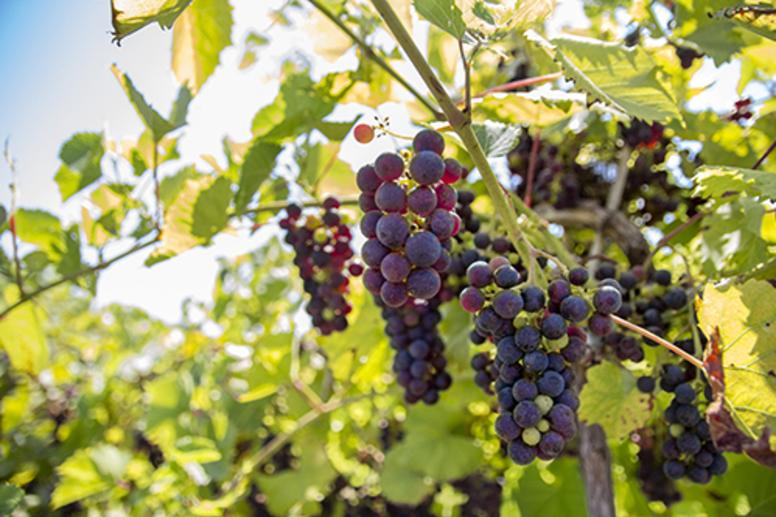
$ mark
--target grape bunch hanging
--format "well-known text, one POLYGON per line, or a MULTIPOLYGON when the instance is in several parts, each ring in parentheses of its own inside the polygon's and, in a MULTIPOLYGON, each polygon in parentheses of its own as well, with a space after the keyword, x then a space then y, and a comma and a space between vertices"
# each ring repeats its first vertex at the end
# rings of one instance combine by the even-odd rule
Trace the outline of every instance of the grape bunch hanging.
POLYGON ((294 263, 303 282, 303 287, 309 298, 305 305, 306 312, 311 316, 313 325, 324 335, 345 330, 348 325, 347 316, 353 308, 346 299, 350 276, 359 276, 363 270, 363 266, 353 260, 354 253, 351 247, 352 234, 339 211, 340 203, 335 197, 327 197, 318 213, 314 214, 310 210, 305 214, 301 206, 292 203, 287 206, 285 217, 280 220, 279 225, 285 232, 285 242, 293 247, 295 253, 294 263))

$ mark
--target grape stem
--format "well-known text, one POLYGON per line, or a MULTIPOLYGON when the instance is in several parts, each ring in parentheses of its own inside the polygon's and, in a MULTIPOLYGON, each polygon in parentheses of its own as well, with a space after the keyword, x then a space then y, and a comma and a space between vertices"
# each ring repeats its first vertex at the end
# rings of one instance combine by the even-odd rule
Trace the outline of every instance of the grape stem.
POLYGON ((562 73, 559 72, 533 77, 513 81, 489 88, 477 94, 472 98, 482 98, 489 94, 494 93, 507 92, 521 88, 549 82, 562 78, 562 73))
POLYGON ((703 364, 700 360, 668 341, 644 328, 630 322, 615 315, 609 315, 613 322, 646 338, 653 342, 666 348, 670 351, 689 362, 699 369, 703 370, 703 364))
POLYGON ((381 68, 400 84, 433 114, 434 118, 438 119, 442 119, 443 115, 435 107, 403 77, 397 72, 360 37, 354 32, 337 16, 330 10, 320 0, 308 0, 310 4, 333 23, 349 37, 364 53, 367 58, 371 60, 381 68))
POLYGON ((405 53, 439 104, 449 123, 459 136, 476 167, 480 172, 493 203, 496 212, 506 228, 507 232, 519 255, 526 265, 530 265, 535 259, 532 255, 527 241, 519 226, 518 219, 515 213, 515 208, 534 224, 541 225, 541 219, 523 204, 521 200, 516 200, 511 207, 509 198, 500 185, 471 126, 471 118, 457 107, 416 45, 412 37, 404 26, 387 0, 372 0, 373 5, 382 18, 389 30, 405 53))

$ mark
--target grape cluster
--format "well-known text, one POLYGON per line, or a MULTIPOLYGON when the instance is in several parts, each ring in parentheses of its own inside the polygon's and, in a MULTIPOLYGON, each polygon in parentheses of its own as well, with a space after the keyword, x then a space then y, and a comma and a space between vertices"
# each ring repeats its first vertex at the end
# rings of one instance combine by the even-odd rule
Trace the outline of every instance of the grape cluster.
POLYGON ((733 110, 726 118, 731 121, 738 122, 748 120, 754 116, 751 110, 752 99, 747 97, 735 101, 733 110))
POLYGON ((329 197, 324 200, 320 214, 303 214, 302 208, 296 204, 289 204, 286 209, 286 216, 280 220, 279 225, 285 232, 285 242, 293 247, 295 253, 294 264, 298 267, 304 290, 310 297, 306 304, 305 309, 312 319, 313 324, 324 335, 345 330, 348 324, 346 316, 353 310, 345 296, 348 292, 349 276, 359 276, 364 268, 352 260, 354 255, 351 245, 352 234, 339 211, 339 201, 333 197, 329 197))
MULTIPOLYGON (((662 337, 668 335, 670 328, 675 325, 676 315, 687 309, 688 299, 687 291, 681 286, 673 285, 671 272, 667 270, 651 270, 647 272, 642 266, 637 266, 618 275, 616 265, 604 262, 595 270, 595 277, 599 282, 600 289, 596 296, 609 298, 609 302, 619 301, 618 308, 609 312, 641 326, 662 337)), ((658 345, 647 339, 640 340, 630 334, 615 331, 610 319, 594 315, 590 321, 590 331, 603 338, 604 344, 611 349, 619 360, 641 361, 645 358, 642 343, 653 347, 658 345)), ((679 341, 676 346, 684 346, 679 341)))
POLYGON ((546 292, 536 286, 525 285, 519 290, 521 275, 506 257, 496 256, 488 262, 476 261, 467 268, 466 274, 469 285, 459 296, 461 305, 466 311, 474 314, 474 330, 470 336, 476 345, 490 341, 495 343, 495 359, 484 352, 474 356, 471 363, 476 372, 475 381, 482 389, 495 391, 500 409, 495 424, 496 434, 506 443, 509 456, 518 464, 527 465, 536 458, 549 459, 557 457, 576 432, 576 411, 580 403, 573 387, 574 375, 569 363, 580 360, 586 352, 587 336, 580 326, 586 321, 590 312, 589 304, 584 297, 574 293, 574 286, 580 286, 587 282, 587 272, 580 268, 572 271, 568 279, 560 278, 551 282, 546 292))
POLYGON ((660 444, 652 429, 646 428, 635 433, 635 439, 639 447, 637 458, 638 467, 636 473, 642 491, 650 501, 659 501, 668 506, 681 500, 681 494, 677 489, 672 479, 668 478, 663 470, 664 460, 660 444))
POLYGON ((447 271, 451 259, 452 237, 458 233, 462 221, 454 211, 457 198, 456 191, 451 185, 461 178, 463 170, 460 164, 452 159, 443 160, 444 140, 440 134, 431 130, 421 130, 413 140, 413 155, 406 163, 402 154, 386 153, 379 156, 373 165, 364 166, 357 172, 356 181, 361 193, 359 203, 365 213, 360 224, 361 232, 367 239, 361 250, 362 259, 369 267, 364 276, 364 284, 369 291, 380 298, 386 306, 396 308, 413 304, 415 300, 431 300, 441 291, 443 280, 442 275, 447 271))
MULTIPOLYGON (((692 365, 679 366, 674 364, 668 364, 661 367, 659 389, 673 394, 673 399, 662 415, 667 423, 670 436, 663 444, 662 451, 665 461, 663 471, 668 478, 675 480, 685 477, 691 481, 702 484, 708 483, 713 476, 723 474, 727 469, 727 463, 722 453, 717 449, 712 440, 709 425, 703 418, 705 406, 711 399, 711 391, 703 376, 698 380, 697 369, 692 365), (704 402, 699 401, 699 389, 703 392, 704 402)), ((656 388, 653 377, 644 376, 639 379, 638 388, 645 392, 651 392, 656 388)))
POLYGON ((422 401, 427 404, 435 404, 439 399, 439 393, 449 388, 453 379, 445 370, 447 363, 444 353, 445 345, 438 332, 438 325, 442 319, 438 309, 441 302, 437 297, 428 302, 416 300, 412 304, 397 308, 383 306, 382 313, 386 326, 386 332, 390 339, 390 345, 396 352, 393 364, 393 368, 398 384, 405 388, 405 402, 412 404, 422 401))

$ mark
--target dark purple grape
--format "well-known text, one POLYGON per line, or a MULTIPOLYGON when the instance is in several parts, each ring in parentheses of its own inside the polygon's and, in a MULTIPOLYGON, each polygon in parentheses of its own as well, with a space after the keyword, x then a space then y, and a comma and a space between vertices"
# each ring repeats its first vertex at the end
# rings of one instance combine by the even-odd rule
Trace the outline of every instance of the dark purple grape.
POLYGON ((620 276, 618 281, 624 290, 629 291, 635 288, 638 283, 638 279, 634 273, 630 271, 624 271, 620 276))
POLYGON ((589 318, 588 326, 591 332, 595 335, 601 337, 607 336, 609 334, 613 331, 613 324, 611 320, 608 316, 599 313, 595 313, 589 318))
POLYGON ((379 210, 375 210, 366 212, 360 222, 360 230, 363 236, 367 238, 372 238, 376 237, 376 229, 377 223, 382 215, 379 210))
POLYGON ((561 353, 566 361, 573 363, 578 361, 584 357, 586 350, 586 343, 576 336, 570 337, 567 345, 562 349, 561 353))
POLYGON ((549 370, 544 372, 538 380, 537 385, 540 393, 553 397, 559 396, 565 388, 565 382, 562 376, 556 371, 549 370))
POLYGON ((515 318, 523 308, 523 301, 520 295, 512 291, 506 290, 508 291, 502 291, 493 298, 492 305, 497 314, 503 318, 510 320, 515 318))
POLYGON ((468 282, 471 286, 481 288, 487 286, 491 281, 491 271, 487 263, 483 261, 478 261, 471 264, 467 269, 466 274, 468 282))
POLYGON ((579 408, 579 399, 575 392, 571 389, 565 389, 556 399, 556 403, 567 406, 575 411, 579 408))
POLYGON ((524 360, 524 366, 527 372, 532 373, 541 373, 548 367, 549 361, 547 355, 542 351, 536 350, 526 354, 524 360))
POLYGON ((656 283, 662 286, 668 287, 671 283, 671 275, 670 271, 666 270, 655 270, 652 276, 652 280, 656 283))
POLYGON ((569 270, 569 282, 574 285, 578 286, 582 286, 586 284, 589 278, 589 274, 586 268, 581 267, 577 267, 569 270))
POLYGON ((414 266, 422 268, 431 267, 440 257, 442 249, 439 239, 433 233, 426 231, 421 231, 407 239, 405 249, 407 257, 414 266))
POLYGON ((508 447, 508 453, 511 459, 518 465, 529 465, 536 457, 536 449, 527 445, 518 439, 510 443, 508 447))
POLYGON ((433 233, 441 240, 450 238, 453 234, 455 229, 455 215, 448 211, 437 208, 431 215, 428 220, 428 226, 433 233))
POLYGON ((440 133, 431 129, 423 129, 414 136, 413 141, 413 150, 417 153, 424 151, 429 151, 440 155, 443 153, 445 145, 444 139, 440 133))
POLYGON ((524 309, 528 312, 536 312, 542 310, 545 304, 545 296, 543 290, 533 286, 529 286, 521 291, 524 302, 524 309))
POLYGON ((688 301, 686 292, 680 288, 674 288, 668 290, 664 297, 665 304, 669 309, 679 310, 686 307, 688 301))
POLYGON ((397 179, 401 176, 404 169, 404 161, 401 156, 395 153, 383 153, 376 159, 374 168, 377 175, 382 181, 392 181, 397 179))
POLYGON ((406 302, 408 298, 406 285, 402 283, 398 283, 384 282, 380 289, 380 296, 383 302, 390 307, 400 307, 406 302))
POLYGON ((359 206, 362 212, 366 213, 370 211, 377 210, 377 206, 374 199, 374 195, 370 194, 362 193, 359 196, 359 206))
POLYGON ((525 378, 522 378, 515 382, 512 388, 512 394, 516 401, 533 400, 538 394, 538 389, 535 383, 525 378))
POLYGON ((440 273, 444 273, 448 271, 450 267, 452 262, 452 258, 450 254, 447 250, 443 248, 440 255, 439 259, 433 264, 433 268, 440 273))
POLYGON ((460 295, 460 302, 463 309, 468 312, 475 313, 481 309, 485 302, 485 298, 477 288, 469 286, 463 290, 460 295))
POLYGON ((384 182, 377 190, 375 196, 375 201, 378 207, 385 212, 403 212, 407 206, 407 197, 404 188, 395 182, 384 182))
POLYGON ((431 214, 437 208, 437 197, 434 191, 431 187, 423 186, 418 186, 409 193, 407 205, 408 204, 409 210, 418 215, 425 217, 431 214))
POLYGON ((516 286, 520 280, 520 274, 515 268, 508 264, 507 265, 503 265, 494 270, 493 277, 497 286, 506 289, 516 286))
POLYGON ((548 414, 548 418, 551 424, 551 428, 567 439, 571 439, 576 433, 576 421, 574 411, 568 406, 559 403, 554 405, 548 414))
POLYGON ((513 412, 514 421, 519 426, 523 428, 533 427, 538 423, 542 416, 542 415, 538 407, 533 401, 523 400, 518 403, 513 412))
POLYGON ((431 350, 431 349, 427 341, 421 340, 414 340, 410 345, 408 349, 410 355, 415 359, 423 359, 427 358, 431 350))
POLYGON ((685 468, 684 464, 679 461, 674 459, 666 462, 663 466, 663 471, 668 478, 674 480, 679 480, 684 476, 685 472, 685 468))
POLYGON ((638 390, 644 393, 652 393, 655 388, 655 379, 650 376, 642 376, 637 379, 636 383, 638 390))
POLYGON ((692 481, 699 484, 705 484, 709 482, 711 478, 711 476, 708 470, 699 466, 693 465, 687 471, 687 477, 692 481))
POLYGON ((551 282, 548 287, 548 294, 551 302, 557 305, 561 303, 565 298, 571 295, 571 286, 566 280, 558 279, 551 282))
POLYGON ((401 248, 407 240, 409 233, 409 226, 405 218, 397 213, 383 215, 378 222, 376 228, 377 237, 383 245, 391 249, 397 250, 401 248))
POLYGON ((609 278, 615 278, 616 274, 616 268, 612 263, 605 262, 600 264, 595 272, 595 278, 598 280, 603 280, 609 278))
POLYGON ((565 445, 565 438, 556 432, 551 431, 544 434, 541 439, 538 446, 540 451, 550 458, 555 458, 561 453, 565 445))
POLYGON ((359 189, 363 192, 369 194, 374 194, 382 182, 376 173, 375 169, 370 165, 365 165, 356 173, 356 182, 359 189))
POLYGON ((713 462, 709 468, 709 472, 713 475, 717 475, 718 476, 724 474, 727 470, 727 461, 721 453, 715 455, 713 462))
POLYGON ((497 345, 497 358, 506 365, 511 365, 516 363, 523 355, 521 351, 517 347, 511 337, 507 337, 500 339, 497 345))
POLYGON ((570 295, 563 300, 560 304, 560 314, 567 320, 577 323, 584 321, 589 316, 589 308, 587 302, 581 297, 574 295, 570 295))
POLYGON ((690 432, 685 432, 677 437, 676 441, 679 451, 686 454, 694 455, 700 451, 702 445, 698 436, 690 432))
POLYGON ((442 180, 445 184, 452 184, 458 181, 462 177, 463 173, 463 168, 457 160, 450 158, 444 159, 445 165, 445 171, 443 175, 442 180))
POLYGON ((438 208, 450 211, 455 208, 457 196, 455 189, 446 184, 439 184, 434 188, 436 196, 438 208))
POLYGON ((694 389, 691 384, 687 383, 682 383, 675 387, 674 391, 675 395, 675 400, 680 403, 685 404, 690 404, 694 401, 696 397, 696 393, 694 389))
POLYGON ((524 352, 530 352, 537 349, 541 341, 541 334, 535 327, 529 326, 524 326, 517 330, 514 337, 516 345, 524 352))
POLYGON ((385 279, 379 270, 370 268, 365 271, 363 277, 363 281, 366 288, 369 292, 375 295, 379 293, 381 287, 385 281, 385 279))
POLYGON ((422 151, 415 154, 410 163, 409 170, 412 177, 415 181, 421 185, 430 185, 436 183, 441 179, 444 172, 444 163, 438 154, 431 151, 422 151))
POLYGON ((519 426, 515 422, 510 413, 502 413, 497 418, 494 426, 496 433, 502 440, 509 441, 515 440, 519 437, 521 430, 519 426))
POLYGON ((393 251, 384 257, 380 265, 380 269, 383 276, 390 282, 400 283, 406 280, 411 270, 411 265, 407 259, 401 254, 393 251))
POLYGON ((373 268, 379 268, 383 259, 388 255, 389 251, 381 242, 376 239, 368 239, 363 245, 361 251, 361 255, 364 262, 369 266, 373 268))
POLYGON ((684 426, 689 427, 694 427, 701 419, 700 411, 694 406, 687 404, 679 404, 675 406, 675 420, 684 426))
POLYGON ((548 339, 553 340, 559 339, 566 335, 567 327, 565 321, 561 315, 554 313, 550 313, 541 322, 541 334, 548 339))
POLYGON ((622 297, 620 291, 611 286, 604 286, 597 290, 593 298, 593 304, 598 313, 606 315, 614 313, 619 309, 622 303, 622 297))
POLYGON ((431 268, 421 268, 413 271, 409 276, 407 280, 407 288, 411 296, 421 299, 428 300, 434 297, 439 291, 441 287, 441 279, 438 272, 431 268))

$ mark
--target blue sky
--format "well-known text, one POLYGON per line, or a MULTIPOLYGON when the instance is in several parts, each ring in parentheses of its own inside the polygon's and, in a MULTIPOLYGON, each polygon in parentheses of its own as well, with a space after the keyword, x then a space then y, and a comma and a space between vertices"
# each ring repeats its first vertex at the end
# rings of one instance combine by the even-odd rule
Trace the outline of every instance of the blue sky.
MULTIPOLYGON (((110 0, 49 1, 35 0, 0 0, 0 135, 0 139, 10 138, 11 150, 17 164, 21 206, 43 208, 71 217, 79 213, 81 200, 74 199, 62 205, 53 177, 58 165, 58 147, 76 131, 102 131, 113 140, 137 136, 143 127, 110 71, 112 62, 128 73, 146 98, 163 113, 167 113, 178 86, 170 67, 171 32, 152 25, 125 39, 121 48, 110 42, 110 0)), ((221 65, 192 103, 185 132, 179 147, 184 161, 202 163, 200 156, 206 153, 221 158, 221 141, 224 135, 243 141, 250 138, 250 120, 257 109, 272 100, 278 88, 276 68, 282 59, 298 49, 310 54, 314 38, 299 38, 299 32, 273 31, 273 44, 261 52, 262 65, 243 71, 239 70, 240 44, 248 30, 264 30, 269 24, 267 9, 284 1, 231 0, 235 9, 234 46, 222 52, 221 65)), ((261 242, 261 236, 223 235, 209 249, 197 249, 150 269, 143 267, 144 256, 133 256, 101 275, 97 301, 102 304, 114 301, 138 306, 169 321, 179 320, 182 300, 189 297, 202 300, 209 299, 217 269, 216 257, 246 253, 261 242)), ((721 105, 720 98, 732 103, 737 73, 708 66, 699 74, 698 85, 720 79, 719 84, 700 98, 700 105, 721 105)), ((361 148, 348 141, 343 147, 343 157, 355 165, 391 146, 389 139, 381 139, 361 148)), ((562 0, 558 6, 553 26, 583 21, 577 0, 562 0)), ((409 133, 409 121, 403 112, 390 105, 379 108, 381 116, 390 115, 394 130, 409 133)), ((4 162, 0 164, 0 202, 8 206, 10 173, 4 162)), ((337 113, 350 120, 358 113, 374 113, 362 108, 345 107, 337 113)), ((355 64, 351 53, 336 64, 355 64)), ((318 72, 333 65, 316 61, 318 72)), ((177 165, 161 169, 163 174, 173 172, 177 165)), ((415 72, 403 67, 402 72, 413 78, 415 72)))

